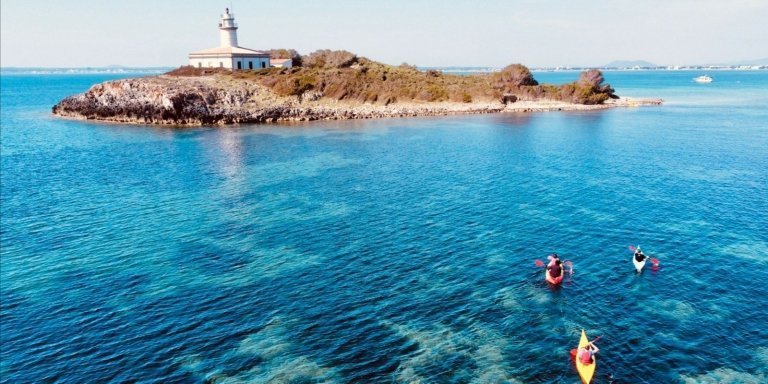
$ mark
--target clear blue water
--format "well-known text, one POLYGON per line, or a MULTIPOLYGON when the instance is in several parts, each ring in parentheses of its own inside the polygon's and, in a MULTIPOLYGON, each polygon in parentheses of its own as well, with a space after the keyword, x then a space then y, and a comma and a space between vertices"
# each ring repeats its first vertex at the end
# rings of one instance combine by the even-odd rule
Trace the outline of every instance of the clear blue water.
MULTIPOLYGON (((0 382, 135 382, 410 383, 577 383, 579 379, 568 358, 583 327, 591 337, 603 335, 595 383, 767 382, 768 372, 768 72, 713 72, 714 84, 693 83, 696 72, 606 72, 605 77, 621 95, 663 97, 666 105, 581 113, 560 112, 180 129, 85 122, 52 118, 49 108, 58 100, 116 75, 2 76, 0 284, 0 382), (534 262, 553 251, 574 262, 576 272, 559 288, 548 288, 534 262), (662 262, 659 270, 634 273, 628 244, 637 244, 662 262)), ((558 82, 562 73, 539 73, 538 80, 558 82)))

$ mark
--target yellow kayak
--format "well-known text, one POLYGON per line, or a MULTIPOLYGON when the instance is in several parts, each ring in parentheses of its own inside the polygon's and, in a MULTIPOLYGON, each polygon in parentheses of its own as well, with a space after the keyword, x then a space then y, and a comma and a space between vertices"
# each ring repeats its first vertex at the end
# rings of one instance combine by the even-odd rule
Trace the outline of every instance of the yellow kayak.
MULTIPOLYGON (((595 371, 596 367, 596 357, 597 356, 593 355, 593 362, 590 364, 584 364, 581 362, 577 353, 575 360, 576 367, 578 372, 581 379, 584 384, 589 384, 591 381, 595 371)), ((582 330, 581 336, 578 347, 579 349, 583 348, 587 346, 589 342, 587 338, 586 334, 584 330, 582 330)))

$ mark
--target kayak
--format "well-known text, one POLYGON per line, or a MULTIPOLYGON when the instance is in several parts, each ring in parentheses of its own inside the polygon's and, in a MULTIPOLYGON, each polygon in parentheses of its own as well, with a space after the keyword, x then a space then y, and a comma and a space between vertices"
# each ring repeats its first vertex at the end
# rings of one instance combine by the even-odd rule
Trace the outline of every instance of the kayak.
MULTIPOLYGON (((590 364, 584 364, 581 362, 577 353, 575 357, 575 362, 577 370, 581 379, 583 384, 589 384, 591 381, 595 371, 596 365, 596 357, 597 356, 593 355, 593 362, 590 364)), ((581 336, 578 347, 580 349, 586 347, 589 343, 586 334, 584 330, 582 330, 581 336)))
POLYGON ((562 282, 565 271, 561 271, 561 272, 560 276, 556 277, 557 278, 550 276, 549 269, 545 269, 545 278, 548 283, 553 284, 558 284, 562 282))
POLYGON ((643 261, 642 262, 638 262, 633 254, 632 259, 633 263, 637 272, 641 272, 641 271, 646 263, 647 259, 648 258, 643 259, 643 261))

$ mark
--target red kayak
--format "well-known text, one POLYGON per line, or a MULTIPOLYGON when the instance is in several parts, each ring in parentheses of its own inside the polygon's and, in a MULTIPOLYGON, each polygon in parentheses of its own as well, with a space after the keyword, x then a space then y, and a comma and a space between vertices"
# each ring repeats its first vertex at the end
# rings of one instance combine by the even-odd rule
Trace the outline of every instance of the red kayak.
POLYGON ((556 277, 554 277, 550 276, 549 269, 545 269, 545 278, 548 283, 556 285, 561 283, 563 279, 565 270, 561 271, 561 272, 560 276, 556 277))

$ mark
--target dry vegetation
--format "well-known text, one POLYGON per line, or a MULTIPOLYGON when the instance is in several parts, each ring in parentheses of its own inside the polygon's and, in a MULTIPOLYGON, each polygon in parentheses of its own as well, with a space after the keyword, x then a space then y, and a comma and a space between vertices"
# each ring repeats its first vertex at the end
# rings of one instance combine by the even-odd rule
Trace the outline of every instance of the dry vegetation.
POLYGON ((294 64, 302 66, 291 68, 273 68, 250 71, 232 71, 217 69, 182 67, 167 74, 178 76, 201 76, 223 73, 229 74, 234 78, 255 80, 268 87, 281 96, 322 97, 338 100, 349 100, 386 105, 400 101, 417 101, 432 102, 443 101, 464 102, 500 100, 506 102, 512 102, 518 99, 528 100, 547 99, 566 101, 581 104, 600 104, 610 98, 615 98, 614 89, 605 83, 601 71, 593 70, 582 72, 577 81, 559 86, 540 84, 534 79, 529 69, 520 64, 514 64, 506 67, 499 72, 466 76, 446 74, 436 70, 421 71, 410 65, 391 66, 369 60, 346 51, 320 50, 306 56, 299 56, 294 50, 272 50, 271 55, 276 58, 293 58, 294 64))

